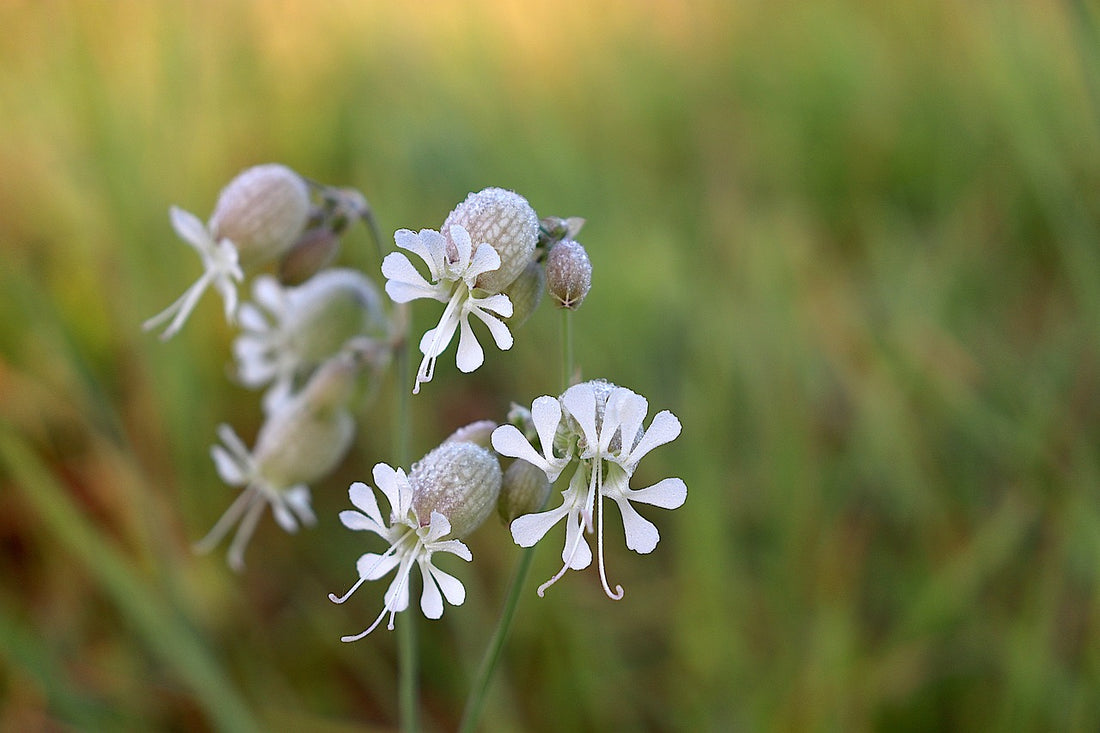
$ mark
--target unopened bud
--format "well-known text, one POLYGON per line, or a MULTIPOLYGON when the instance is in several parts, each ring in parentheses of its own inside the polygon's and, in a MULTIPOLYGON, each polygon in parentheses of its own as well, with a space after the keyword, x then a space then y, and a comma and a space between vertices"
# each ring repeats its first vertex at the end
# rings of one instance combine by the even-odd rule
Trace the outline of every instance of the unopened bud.
POLYGON ((550 494, 551 484, 543 470, 521 459, 515 459, 503 474, 501 489, 497 504, 498 514, 505 524, 510 524, 516 517, 540 511, 550 494))
POLYGON ((244 266, 259 264, 279 256, 291 247, 299 237, 308 219, 310 207, 308 187, 303 179, 287 167, 279 164, 266 164, 247 169, 231 181, 221 192, 209 223, 209 229, 215 240, 227 239, 232 241, 244 266))
POLYGON ((328 227, 317 227, 306 230, 283 256, 279 263, 278 274, 279 281, 285 285, 295 285, 303 283, 330 264, 339 251, 340 241, 338 236, 328 227))
POLYGON ((533 259, 523 271, 503 292, 509 297, 513 306, 513 312, 511 316, 503 319, 510 329, 514 330, 522 325, 535 310, 541 301, 545 288, 546 279, 543 266, 533 259))
POLYGON ((574 240, 563 240, 555 245, 548 255, 546 262, 547 289, 559 307, 575 310, 579 307, 591 288, 592 266, 586 251, 582 245, 574 240))
POLYGON ((489 420, 481 420, 469 424, 458 429, 445 439, 444 443, 457 442, 470 442, 487 449, 491 447, 490 437, 492 432, 498 427, 496 422, 489 420))
POLYGON ((539 231, 538 217, 526 199, 516 193, 499 188, 487 188, 479 192, 472 193, 449 214, 441 230, 449 240, 451 225, 461 225, 469 233, 474 247, 483 242, 491 245, 500 257, 502 265, 496 270, 485 272, 477 278, 476 286, 491 293, 500 292, 517 278, 533 257, 539 231))
POLYGON ((471 442, 444 442, 412 467, 409 480, 414 492, 413 507, 421 522, 426 523, 434 510, 447 517, 451 525, 451 535, 461 539, 482 524, 497 502, 501 486, 502 476, 498 460, 492 452, 471 442))

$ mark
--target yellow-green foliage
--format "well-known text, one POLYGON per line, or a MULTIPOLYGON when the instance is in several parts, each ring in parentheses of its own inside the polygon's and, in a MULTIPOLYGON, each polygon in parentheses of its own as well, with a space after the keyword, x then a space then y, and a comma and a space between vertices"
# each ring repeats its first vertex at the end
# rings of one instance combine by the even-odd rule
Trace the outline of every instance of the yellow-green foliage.
MULTIPOLYGON (((253 541, 243 577, 189 549, 233 498, 207 456, 218 422, 230 422, 249 443, 261 420, 258 397, 226 379, 231 334, 212 294, 167 345, 139 328, 199 275, 198 261, 169 228, 169 204, 208 216, 219 188, 245 166, 277 160, 317 180, 362 189, 384 229, 435 227, 468 192, 495 185, 520 191, 542 215, 582 216, 594 287, 575 317, 576 357, 586 378, 607 377, 679 415, 683 436, 647 459, 636 484, 679 475, 690 488, 684 508, 653 514, 664 540, 645 560, 609 544, 624 601, 607 601, 593 573, 573 574, 538 600, 531 582, 486 711, 486 730, 1091 730, 1100 716, 1100 78, 1096 13, 1082 2, 530 2, 13 2, 0 3, 0 661, 0 729, 101 729, 349 729, 354 724, 390 725, 396 718, 393 633, 342 646, 338 638, 373 618, 381 600, 332 605, 325 594, 344 590, 364 538, 338 525, 348 485, 393 456, 391 380, 364 421, 352 459, 313 493, 319 527, 287 538, 266 518, 253 541)), ((448 356, 413 404, 413 452, 420 456, 457 427, 558 389, 557 315, 545 302, 504 354, 488 348, 485 368, 462 376, 448 356)), ((518 553, 504 528, 491 523, 469 540, 476 562, 464 568, 468 602, 435 623, 420 622, 425 725, 452 730, 518 553)), ((348 237, 339 262, 377 273, 378 260, 364 231, 348 237)), ((532 578, 547 578, 561 565, 553 542, 537 551, 532 578)), ((413 308, 418 334, 439 314, 413 308)))

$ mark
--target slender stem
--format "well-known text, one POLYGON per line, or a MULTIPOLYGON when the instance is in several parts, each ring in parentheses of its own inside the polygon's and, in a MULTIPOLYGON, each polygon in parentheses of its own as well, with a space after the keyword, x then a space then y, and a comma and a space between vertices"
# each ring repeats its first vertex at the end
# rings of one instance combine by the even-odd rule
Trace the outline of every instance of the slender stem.
MULTIPOLYGON (((509 633, 521 593, 532 563, 535 547, 523 549, 515 571, 496 627, 491 638, 470 691, 459 727, 460 733, 471 733, 476 727, 483 709, 487 693, 509 633)), ((570 386, 573 370, 573 356, 571 310, 563 309, 561 342, 562 350, 562 391, 570 386)))
POLYGON ((523 549, 512 580, 498 623, 488 645, 469 695, 459 728, 460 733, 469 733, 474 731, 482 713, 488 690, 502 651, 508 636, 519 598, 531 565, 534 553, 534 547, 523 549))
MULTIPOLYGON (((399 663, 398 696, 401 730, 407 733, 414 733, 419 730, 418 691, 418 656, 417 649, 416 616, 412 612, 404 614, 398 625, 398 659, 399 663)), ((395 420, 395 457, 398 465, 408 467, 410 459, 411 427, 411 380, 409 352, 409 336, 410 322, 406 305, 397 305, 396 317, 400 322, 402 332, 395 345, 395 363, 399 380, 395 420)))
POLYGON ((572 315, 573 311, 568 308, 562 308, 562 331, 561 335, 562 347, 562 388, 563 392, 571 386, 574 368, 573 353, 572 315))

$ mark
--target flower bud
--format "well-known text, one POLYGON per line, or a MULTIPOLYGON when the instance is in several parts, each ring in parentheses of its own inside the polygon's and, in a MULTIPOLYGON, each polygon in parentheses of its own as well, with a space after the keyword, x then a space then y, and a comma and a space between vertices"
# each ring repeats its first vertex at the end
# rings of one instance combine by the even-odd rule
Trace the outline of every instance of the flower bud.
POLYGON ((441 230, 449 242, 451 225, 461 225, 469 233, 474 247, 483 242, 490 244, 501 258, 501 266, 496 270, 485 272, 477 278, 476 286, 491 293, 500 292, 517 278, 524 270, 533 257, 539 231, 538 217, 528 202, 519 194, 499 188, 487 188, 479 192, 472 193, 449 214, 441 230))
POLYGON ((501 319, 514 331, 521 326, 537 308, 544 294, 546 280, 543 265, 533 259, 524 270, 503 292, 511 300, 513 307, 512 315, 501 319))
POLYGON ((577 309, 591 288, 592 267, 587 253, 582 245, 574 240, 563 240, 555 245, 547 257, 546 264, 547 289, 560 308, 577 309))
POLYGON ((543 470, 521 459, 515 459, 503 474, 501 489, 497 504, 498 513, 504 524, 510 524, 512 520, 520 516, 540 511, 545 503, 550 493, 551 483, 543 470))
POLYGON ((303 179, 287 167, 277 164, 266 164, 247 169, 231 181, 221 192, 209 223, 210 232, 215 240, 227 239, 233 242, 243 266, 259 264, 279 256, 291 247, 299 237, 308 219, 310 206, 308 187, 303 179))
POLYGON ((451 536, 462 538, 481 525, 496 504, 500 491, 502 476, 498 460, 492 452, 472 442, 444 442, 412 467, 409 480, 414 492, 413 507, 422 525, 427 523, 433 511, 443 514, 451 522, 451 536))
POLYGON ((340 241, 336 233, 326 227, 317 227, 306 230, 283 256, 279 263, 278 278, 283 285, 297 285, 305 282, 331 263, 339 251, 340 241))
POLYGON ((494 429, 498 426, 496 422, 489 420, 481 420, 469 424, 458 429, 445 439, 444 443, 457 442, 470 442, 487 449, 491 448, 490 436, 494 429))

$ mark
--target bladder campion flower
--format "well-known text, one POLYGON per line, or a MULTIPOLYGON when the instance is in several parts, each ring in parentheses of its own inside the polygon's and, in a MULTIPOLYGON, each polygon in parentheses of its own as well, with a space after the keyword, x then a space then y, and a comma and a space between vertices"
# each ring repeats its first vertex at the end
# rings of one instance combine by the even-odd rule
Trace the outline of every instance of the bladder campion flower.
POLYGON ((484 362, 484 354, 469 323, 469 316, 474 315, 487 326, 498 348, 506 350, 512 347, 513 339, 509 329, 497 316, 509 317, 513 311, 511 300, 503 294, 487 294, 474 288, 478 275, 500 267, 500 258, 491 245, 483 242, 474 249, 468 232, 456 224, 449 232, 456 251, 453 257, 447 250, 448 241, 438 232, 426 229, 416 233, 404 229, 394 233, 397 246, 415 253, 427 263, 432 278, 431 283, 424 279, 404 254, 395 252, 387 255, 383 262, 382 271, 387 278, 386 291, 395 302, 403 303, 420 298, 431 298, 447 304, 438 325, 425 333, 420 342, 420 349, 424 357, 417 372, 413 393, 418 393, 421 384, 432 379, 436 359, 449 345, 457 328, 461 328, 456 363, 461 372, 473 372, 484 362))
POLYGON ((355 337, 373 338, 382 348, 388 337, 388 323, 378 288, 364 275, 352 269, 336 268, 322 271, 299 286, 283 287, 270 275, 258 276, 253 283, 253 302, 243 304, 240 309, 242 332, 232 344, 238 367, 238 376, 242 383, 253 388, 270 385, 263 397, 264 412, 270 414, 291 398, 302 382, 316 366, 331 357, 355 337))
POLYGON ((473 557, 461 539, 481 524, 495 505, 501 484, 501 474, 498 461, 490 451, 471 442, 457 441, 442 444, 414 465, 409 475, 384 463, 377 463, 372 471, 376 486, 385 495, 390 507, 389 523, 385 522, 372 489, 362 482, 353 483, 349 489, 350 500, 359 511, 345 510, 340 513, 340 521, 351 530, 365 530, 378 535, 391 546, 382 553, 365 553, 356 563, 359 578, 343 596, 328 595, 334 603, 343 603, 366 581, 382 578, 396 568, 396 575, 385 593, 383 610, 371 625, 359 634, 342 637, 345 642, 356 641, 371 633, 388 614, 388 629, 393 629, 395 615, 408 607, 410 578, 414 564, 419 566, 424 581, 420 605, 425 617, 439 619, 444 611, 444 599, 452 605, 461 605, 465 599, 465 589, 460 580, 434 566, 433 555, 439 552, 454 554, 469 562, 473 557))
POLYGON ((309 210, 309 190, 304 180, 290 169, 278 164, 267 164, 247 169, 231 181, 221 192, 207 228, 195 215, 173 206, 170 210, 171 222, 177 234, 198 252, 204 267, 204 273, 184 294, 165 310, 144 323, 144 330, 152 329, 172 319, 160 338, 166 340, 179 331, 207 288, 212 285, 223 297, 227 322, 234 322, 237 305, 236 284, 244 279, 243 267, 249 267, 277 257, 293 245, 305 226, 309 210))
POLYGON ((660 538, 656 525, 642 517, 631 503, 637 502, 668 509, 678 508, 686 500, 686 486, 680 478, 667 478, 645 489, 629 489, 629 481, 642 457, 654 448, 676 439, 682 428, 677 418, 667 410, 657 413, 646 430, 641 429, 648 410, 648 400, 630 390, 599 380, 572 386, 558 399, 544 396, 533 401, 531 417, 541 445, 541 454, 514 425, 503 425, 494 431, 491 442, 498 453, 526 461, 542 470, 552 483, 574 460, 577 465, 563 494, 563 505, 547 511, 517 517, 510 526, 514 541, 525 548, 535 545, 559 520, 566 519, 566 539, 562 554, 563 568, 537 590, 540 596, 569 569, 584 569, 591 563, 592 553, 583 533, 596 531, 600 579, 607 596, 618 601, 623 595, 622 586, 610 589, 604 565, 603 538, 603 499, 610 499, 618 505, 625 531, 627 547, 643 555, 654 550, 660 538))
POLYGON ((533 258, 538 235, 538 220, 534 211, 522 196, 502 189, 490 188, 471 195, 449 214, 441 232, 425 228, 418 233, 403 228, 395 233, 396 246, 417 254, 429 269, 430 281, 422 276, 405 254, 395 251, 383 260, 382 271, 387 278, 386 291, 395 302, 404 303, 421 298, 429 298, 447 304, 438 325, 424 334, 419 346, 424 357, 417 372, 413 392, 418 393, 421 384, 432 379, 436 358, 449 346, 456 330, 461 330, 456 362, 462 372, 475 371, 484 362, 484 353, 469 323, 469 316, 474 315, 487 326, 498 348, 505 350, 512 348, 513 338, 508 327, 501 319, 513 316, 513 302, 502 291, 522 274, 533 258))
POLYGON ((228 425, 221 425, 217 432, 223 444, 211 447, 211 454, 220 477, 230 485, 243 487, 241 494, 203 539, 194 545, 197 552, 208 552, 220 541, 234 524, 240 524, 228 551, 228 564, 237 572, 243 568, 243 553, 266 505, 270 504, 276 521, 286 532, 295 532, 299 524, 314 525, 315 518, 310 506, 309 484, 329 473, 342 459, 351 445, 355 423, 346 406, 363 362, 357 354, 344 353, 330 360, 317 371, 300 394, 267 418, 260 430, 254 447, 251 452, 228 425))

